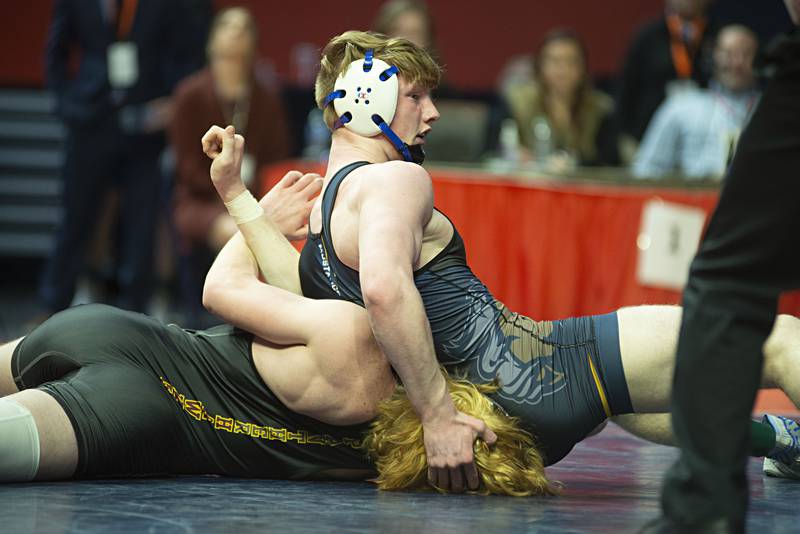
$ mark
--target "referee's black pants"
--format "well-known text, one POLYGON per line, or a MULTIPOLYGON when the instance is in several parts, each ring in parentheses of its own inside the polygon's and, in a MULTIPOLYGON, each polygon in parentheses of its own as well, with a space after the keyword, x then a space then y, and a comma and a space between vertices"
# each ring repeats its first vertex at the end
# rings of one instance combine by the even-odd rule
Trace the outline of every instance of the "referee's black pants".
POLYGON ((692 266, 683 298, 684 310, 679 339, 672 404, 673 426, 682 455, 668 473, 661 498, 665 517, 681 526, 700 525, 716 518, 726 519, 731 531, 743 530, 748 498, 746 473, 749 439, 749 418, 761 378, 764 344, 774 324, 779 295, 783 290, 800 287, 800 93, 800 35, 786 38, 779 49, 777 70, 768 83, 755 112, 741 138, 714 215, 692 266))

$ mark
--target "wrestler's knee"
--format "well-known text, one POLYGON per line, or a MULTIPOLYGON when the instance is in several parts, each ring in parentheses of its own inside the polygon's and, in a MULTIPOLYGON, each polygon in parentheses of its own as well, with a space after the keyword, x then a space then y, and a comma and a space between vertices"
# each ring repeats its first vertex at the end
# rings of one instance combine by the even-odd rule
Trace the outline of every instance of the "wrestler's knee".
POLYGON ((26 482, 34 480, 49 480, 66 478, 74 473, 77 463, 77 442, 72 425, 63 409, 53 397, 39 390, 28 390, 0 399, 0 482, 26 482))
POLYGON ((779 386, 782 378, 789 376, 794 376, 793 369, 800 361, 800 319, 789 315, 781 314, 776 319, 773 329, 764 346, 764 367, 762 383, 766 387, 775 387, 779 386))

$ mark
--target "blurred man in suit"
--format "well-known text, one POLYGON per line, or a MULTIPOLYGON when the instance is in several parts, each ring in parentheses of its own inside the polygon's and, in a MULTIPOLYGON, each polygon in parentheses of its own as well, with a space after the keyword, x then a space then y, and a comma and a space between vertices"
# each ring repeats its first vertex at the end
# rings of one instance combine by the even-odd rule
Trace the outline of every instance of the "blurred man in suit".
POLYGON ((153 247, 158 208, 159 175, 157 165, 164 141, 163 130, 170 112, 169 96, 176 82, 196 66, 197 51, 183 49, 181 43, 193 41, 177 30, 180 2, 151 0, 56 0, 46 48, 46 71, 48 84, 55 94, 58 114, 66 125, 65 158, 62 169, 63 191, 63 215, 58 228, 54 248, 42 275, 39 292, 44 315, 66 308, 72 301, 77 280, 109 191, 115 188, 120 192, 116 279, 120 289, 118 306, 141 311, 147 306, 153 283, 153 247))

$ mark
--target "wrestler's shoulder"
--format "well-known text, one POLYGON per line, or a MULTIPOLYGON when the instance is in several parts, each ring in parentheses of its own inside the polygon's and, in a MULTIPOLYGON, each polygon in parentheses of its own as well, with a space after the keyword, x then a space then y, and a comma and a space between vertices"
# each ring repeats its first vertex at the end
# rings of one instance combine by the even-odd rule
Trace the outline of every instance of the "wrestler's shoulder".
POLYGON ((403 161, 392 161, 388 162, 368 165, 357 170, 362 171, 368 179, 369 188, 384 188, 388 187, 392 190, 400 189, 427 188, 431 187, 431 178, 427 171, 419 165, 403 161))

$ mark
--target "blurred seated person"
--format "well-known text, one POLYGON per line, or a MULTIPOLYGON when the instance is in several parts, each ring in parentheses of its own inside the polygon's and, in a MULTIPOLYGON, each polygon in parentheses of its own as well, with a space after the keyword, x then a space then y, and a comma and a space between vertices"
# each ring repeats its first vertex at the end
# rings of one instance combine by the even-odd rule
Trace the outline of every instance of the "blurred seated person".
POLYGON ((183 81, 177 88, 174 97, 174 115, 169 130, 171 144, 175 154, 176 170, 174 187, 173 214, 182 254, 199 247, 217 252, 236 231, 236 227, 208 180, 209 162, 197 141, 212 123, 233 124, 237 130, 246 132, 248 141, 242 172, 248 186, 255 187, 258 170, 263 165, 289 157, 288 132, 283 108, 277 90, 267 86, 256 76, 254 69, 258 38, 255 20, 245 8, 235 7, 222 10, 212 22, 207 49, 209 67, 183 81))
POLYGON ((534 58, 533 53, 524 53, 512 56, 507 59, 504 64, 497 79, 497 89, 500 95, 505 95, 512 86, 520 84, 529 83, 534 79, 534 58))
POLYGON ((373 31, 383 34, 389 37, 398 37, 406 39, 418 46, 427 50, 433 54, 435 50, 435 44, 433 26, 433 20, 426 4, 418 0, 389 0, 382 5, 373 24, 373 31))
POLYGON ((547 34, 540 45, 534 59, 534 80, 511 84, 504 95, 510 112, 517 126, 522 161, 536 158, 538 164, 553 171, 576 164, 583 165, 613 164, 616 160, 613 135, 611 131, 612 98, 592 88, 587 67, 587 52, 582 40, 574 31, 567 29, 557 29, 547 34))
POLYGON ((715 26, 706 17, 711 0, 665 0, 665 11, 662 16, 646 24, 640 29, 628 48, 621 76, 617 106, 617 122, 619 130, 619 152, 624 164, 630 164, 647 127, 656 110, 667 95, 692 86, 706 87, 709 76, 708 68, 710 51, 715 35, 715 26))
MULTIPOLYGON (((444 64, 437 46, 434 19, 426 3, 421 0, 388 0, 382 4, 372 26, 372 30, 390 37, 403 38, 425 49, 436 59, 439 64, 444 64)), ((444 78, 433 94, 435 98, 457 98, 461 96, 457 90, 447 83, 444 78)))
POLYGON ((749 28, 739 25, 730 25, 720 30, 713 53, 713 76, 708 89, 696 89, 682 92, 670 97, 660 106, 646 132, 633 164, 633 174, 638 177, 660 177, 671 174, 681 174, 690 179, 722 176, 732 155, 740 132, 749 118, 758 97, 753 69, 753 63, 758 47, 757 37, 749 28))

